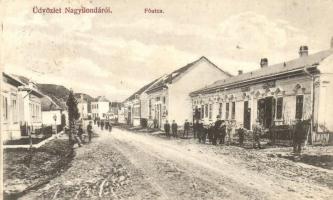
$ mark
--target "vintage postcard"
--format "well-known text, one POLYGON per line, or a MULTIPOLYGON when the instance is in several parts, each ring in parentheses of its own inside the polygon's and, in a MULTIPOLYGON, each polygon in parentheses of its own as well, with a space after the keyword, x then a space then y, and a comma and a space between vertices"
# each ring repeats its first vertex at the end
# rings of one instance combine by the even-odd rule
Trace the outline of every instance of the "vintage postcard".
POLYGON ((0 117, 1 133, 1 165, 0 198, 5 200, 46 199, 54 200, 91 199, 173 200, 220 199, 236 200, 249 199, 281 200, 320 199, 333 200, 333 0, 194 0, 2 0, 0 13, 1 29, 0 61, 1 77, 0 117))

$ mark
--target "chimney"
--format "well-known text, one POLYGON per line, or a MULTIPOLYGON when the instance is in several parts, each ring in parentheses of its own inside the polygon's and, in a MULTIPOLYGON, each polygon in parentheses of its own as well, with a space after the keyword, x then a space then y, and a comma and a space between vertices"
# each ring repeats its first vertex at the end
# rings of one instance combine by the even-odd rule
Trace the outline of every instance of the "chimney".
POLYGON ((268 59, 267 58, 263 58, 260 60, 260 64, 261 68, 267 67, 268 65, 268 59))
POLYGON ((239 75, 243 74, 243 70, 238 70, 238 75, 239 75))
POLYGON ((308 46, 301 46, 299 50, 299 56, 301 57, 308 56, 308 46))

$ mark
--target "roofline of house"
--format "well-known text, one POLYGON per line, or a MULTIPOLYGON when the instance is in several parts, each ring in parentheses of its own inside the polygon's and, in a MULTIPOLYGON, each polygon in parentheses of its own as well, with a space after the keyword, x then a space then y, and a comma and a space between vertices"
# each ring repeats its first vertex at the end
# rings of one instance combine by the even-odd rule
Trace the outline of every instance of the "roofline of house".
MULTIPOLYGON (((247 85, 250 84, 255 81, 262 81, 270 78, 276 80, 274 79, 278 79, 278 77, 284 76, 291 73, 303 72, 303 70, 306 66, 304 66, 297 69, 287 71, 269 75, 264 76, 250 79, 238 81, 233 83, 227 84, 222 84, 214 87, 208 88, 204 88, 190 93, 190 96, 193 97, 197 96, 203 93, 207 93, 212 92, 216 90, 223 89, 230 87, 241 84, 247 85)), ((315 69, 317 66, 317 64, 313 64, 315 65, 308 66, 308 67, 308 69, 315 69)))
POLYGON ((8 74, 4 72, 2 72, 3 76, 4 76, 12 80, 17 83, 18 83, 17 86, 21 86, 25 85, 23 82, 8 74))

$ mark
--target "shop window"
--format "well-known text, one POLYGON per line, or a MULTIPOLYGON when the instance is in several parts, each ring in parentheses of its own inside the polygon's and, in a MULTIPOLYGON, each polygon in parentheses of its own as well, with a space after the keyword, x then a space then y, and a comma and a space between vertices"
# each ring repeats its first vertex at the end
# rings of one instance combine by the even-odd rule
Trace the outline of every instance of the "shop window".
POLYGON ((304 96, 302 95, 297 95, 296 98, 296 114, 295 118, 298 119, 302 119, 303 115, 303 104, 304 96))
POLYGON ((229 103, 226 103, 226 115, 225 119, 228 119, 229 117, 229 103))
POLYGON ((276 107, 277 105, 276 110, 276 119, 282 119, 283 104, 283 98, 281 97, 279 98, 277 98, 277 102, 276 107))

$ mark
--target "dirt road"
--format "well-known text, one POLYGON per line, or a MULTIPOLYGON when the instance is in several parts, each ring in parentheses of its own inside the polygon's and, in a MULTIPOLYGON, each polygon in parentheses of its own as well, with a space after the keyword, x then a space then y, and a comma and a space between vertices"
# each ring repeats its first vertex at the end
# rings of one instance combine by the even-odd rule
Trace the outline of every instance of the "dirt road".
POLYGON ((331 180, 333 176, 332 171, 308 165, 295 163, 288 160, 276 157, 269 157, 265 153, 252 150, 246 150, 236 147, 202 145, 193 140, 170 139, 143 134, 138 134, 115 128, 112 133, 104 131, 98 131, 99 137, 94 139, 93 143, 84 146, 76 150, 76 157, 68 170, 42 188, 23 197, 22 199, 42 198, 47 199, 185 199, 332 199, 333 195, 331 180))

